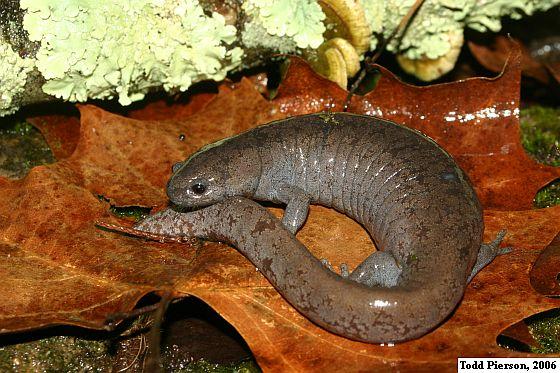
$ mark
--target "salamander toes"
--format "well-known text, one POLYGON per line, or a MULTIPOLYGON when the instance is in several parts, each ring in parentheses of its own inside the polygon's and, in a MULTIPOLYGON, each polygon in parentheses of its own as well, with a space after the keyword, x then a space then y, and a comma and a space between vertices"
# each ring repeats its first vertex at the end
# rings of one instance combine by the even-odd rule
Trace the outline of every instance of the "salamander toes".
POLYGON ((467 282, 470 282, 478 272, 480 272, 483 268, 494 260, 497 256, 506 254, 512 252, 512 247, 501 248, 500 244, 505 236, 506 234, 506 230, 501 230, 497 235, 494 240, 488 243, 482 243, 478 253, 477 260, 469 277, 467 282))
POLYGON ((382 251, 376 251, 367 258, 350 274, 349 278, 355 281, 371 287, 375 286, 390 287, 396 286, 402 270, 391 253, 382 251))

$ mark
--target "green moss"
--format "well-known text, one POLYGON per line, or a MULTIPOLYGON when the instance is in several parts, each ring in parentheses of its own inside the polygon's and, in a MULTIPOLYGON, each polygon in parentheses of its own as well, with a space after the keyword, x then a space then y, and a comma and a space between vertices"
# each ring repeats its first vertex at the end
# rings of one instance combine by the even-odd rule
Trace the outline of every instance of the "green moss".
POLYGON ((110 212, 114 215, 121 218, 130 218, 136 220, 134 221, 139 221, 146 218, 149 214, 151 210, 150 208, 141 207, 137 206, 128 206, 124 207, 112 206, 110 208, 110 212))
POLYGON ((15 123, 1 130, 6 134, 7 134, 15 136, 26 136, 32 134, 36 131, 35 127, 30 124, 26 122, 15 122, 15 123))
MULTIPOLYGON (((53 336, 36 340, 0 346, 0 372, 44 372, 48 373, 63 372, 109 372, 114 368, 116 347, 114 339, 102 337, 106 339, 88 339, 72 336, 53 336)), ((183 373, 197 372, 218 373, 256 373, 261 371, 254 360, 228 364, 215 364, 202 360, 196 361, 180 359, 171 351, 162 349, 162 363, 167 371, 183 373)), ((129 356, 134 356, 137 347, 132 348, 126 344, 120 347, 134 349, 128 352, 129 356)))
POLYGON ((239 47, 227 48, 236 38, 236 27, 226 24, 223 16, 217 13, 207 17, 197 0, 125 0, 121 1, 95 0, 21 0, 20 7, 27 11, 23 23, 31 41, 39 41, 41 46, 37 53, 37 67, 47 81, 43 88, 44 92, 66 100, 83 102, 89 98, 100 99, 117 97, 123 106, 143 98, 151 88, 162 86, 166 91, 186 90, 192 83, 207 79, 222 80, 228 72, 240 64, 243 52, 239 47))
POLYGON ((520 122, 522 133, 522 142, 525 149, 540 162, 553 166, 560 166, 560 109, 536 106, 521 110, 521 115, 520 122))
POLYGON ((112 360, 108 352, 110 343, 106 341, 87 340, 69 336, 57 336, 29 342, 0 347, 0 371, 9 372, 74 372, 97 371, 110 371, 112 360))
POLYGON ((548 354, 560 353, 560 309, 557 309, 550 312, 546 312, 545 315, 539 315, 535 319, 528 322, 529 331, 541 347, 537 348, 530 348, 533 353, 548 354))
POLYGON ((535 207, 540 208, 544 208, 554 206, 560 204, 560 181, 556 181, 548 185, 538 192, 534 200, 535 207))
POLYGON ((55 158, 40 132, 29 123, 20 121, 16 122, 6 122, 7 117, 2 124, 0 120, 0 175, 10 178, 20 178, 26 175, 31 168, 40 165, 55 162, 55 158))
MULTIPOLYGON (((117 206, 110 204, 109 211, 114 215, 119 218, 125 218, 132 219, 136 221, 139 221, 146 218, 150 214, 151 208, 144 207, 138 206, 117 206)), ((102 202, 110 203, 109 199, 102 195, 97 195, 97 199, 102 202)))
POLYGON ((185 361, 183 362, 175 360, 172 364, 166 363, 166 353, 163 352, 164 367, 167 371, 171 371, 179 373, 249 373, 258 373, 262 371, 253 360, 234 364, 218 364, 210 363, 204 360, 192 361, 185 361))
MULTIPOLYGON (((560 167, 560 109, 535 106, 521 110, 521 118, 520 122, 522 135, 522 143, 527 152, 533 156, 539 162, 553 166, 560 167)), ((542 208, 560 204, 560 180, 557 180, 541 190, 536 195, 534 203, 536 207, 542 208)))

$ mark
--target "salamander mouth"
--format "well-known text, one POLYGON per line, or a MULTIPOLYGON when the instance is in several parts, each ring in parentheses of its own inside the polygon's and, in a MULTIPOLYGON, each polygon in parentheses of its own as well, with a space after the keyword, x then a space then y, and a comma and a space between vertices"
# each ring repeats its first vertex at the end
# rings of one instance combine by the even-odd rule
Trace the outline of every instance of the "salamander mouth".
POLYGON ((181 213, 187 213, 196 211, 204 208, 208 206, 181 206, 176 204, 172 202, 170 202, 169 205, 170 208, 175 211, 181 213))

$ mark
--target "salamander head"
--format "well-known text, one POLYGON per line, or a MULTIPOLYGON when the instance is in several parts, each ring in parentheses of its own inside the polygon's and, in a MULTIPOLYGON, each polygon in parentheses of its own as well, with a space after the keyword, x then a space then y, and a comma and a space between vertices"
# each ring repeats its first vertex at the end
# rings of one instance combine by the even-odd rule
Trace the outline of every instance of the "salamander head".
POLYGON ((178 163, 173 166, 173 174, 167 185, 167 195, 174 204, 181 207, 201 207, 210 205, 232 196, 239 196, 252 197, 256 191, 261 171, 260 161, 254 148, 242 146, 240 141, 232 141, 228 140, 208 145, 192 155, 186 161, 178 163))

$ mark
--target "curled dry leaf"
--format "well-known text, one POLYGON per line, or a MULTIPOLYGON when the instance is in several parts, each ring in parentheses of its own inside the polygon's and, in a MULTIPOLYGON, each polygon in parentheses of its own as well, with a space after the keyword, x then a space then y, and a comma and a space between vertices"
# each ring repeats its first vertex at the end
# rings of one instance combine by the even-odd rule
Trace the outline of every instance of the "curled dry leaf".
MULTIPOLYGON (((500 72, 507 60, 511 50, 512 38, 504 35, 497 35, 488 43, 478 43, 472 40, 468 41, 467 45, 472 53, 479 63, 487 69, 494 72, 500 72)), ((545 84, 550 82, 550 76, 547 71, 546 64, 533 58, 529 49, 519 40, 515 39, 518 44, 521 51, 521 63, 522 73, 527 76, 531 77, 545 84)))
MULTIPOLYGON (((53 165, 36 167, 21 181, 0 180, 0 274, 3 280, 0 284, 0 332, 14 332, 55 324, 68 324, 103 329, 106 315, 130 311, 141 297, 150 292, 170 292, 173 296, 194 295, 213 307, 242 334, 264 371, 349 370, 456 370, 456 356, 524 356, 528 354, 500 349, 495 339, 503 329, 533 314, 560 306, 560 300, 541 296, 532 289, 528 273, 539 253, 560 231, 560 207, 526 211, 539 183, 558 177, 558 169, 541 167, 520 153, 517 118, 519 65, 515 55, 502 75, 495 79, 477 79, 421 89, 403 85, 385 70, 376 91, 364 97, 354 97, 351 108, 359 113, 376 113, 424 130, 457 158, 470 175, 487 208, 501 208, 485 211, 485 240, 490 241, 501 228, 509 230, 503 245, 513 246, 513 253, 499 257, 472 281, 459 308, 443 325, 420 339, 390 347, 359 343, 328 333, 307 320, 284 301, 259 272, 235 249, 214 242, 194 249, 176 243, 164 244, 149 242, 95 228, 94 221, 118 222, 108 214, 108 203, 96 197, 101 194, 116 205, 162 206, 168 203, 163 189, 173 164, 205 144, 278 118, 328 109, 341 110, 348 92, 316 75, 300 60, 294 60, 275 100, 266 101, 248 80, 243 80, 232 88, 223 89, 202 108, 187 118, 160 121, 136 120, 111 114, 93 106, 81 106, 80 136, 73 154, 53 165)), ((325 257, 336 266, 343 262, 356 267, 373 249, 366 232, 356 223, 331 209, 313 206, 308 221, 297 237, 318 257, 325 257)))
POLYGON ((560 82, 560 60, 559 62, 547 63, 546 62, 546 66, 548 70, 557 82, 560 82))
POLYGON ((75 115, 46 115, 27 118, 27 121, 40 130, 56 159, 60 160, 69 157, 75 149, 79 140, 80 126, 79 116, 75 112, 75 115))
POLYGON ((541 347, 535 339, 531 333, 527 324, 525 320, 521 320, 505 329, 501 334, 504 337, 514 340, 523 344, 525 348, 537 348, 541 347))
POLYGON ((560 296, 560 233, 555 238, 541 253, 534 263, 530 273, 530 280, 533 287, 537 292, 547 296, 560 296))

